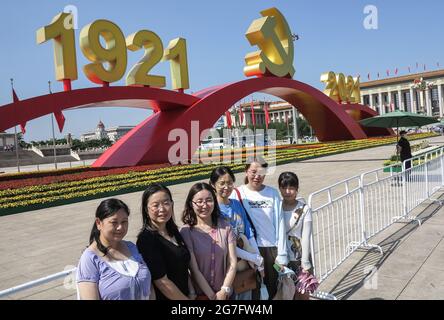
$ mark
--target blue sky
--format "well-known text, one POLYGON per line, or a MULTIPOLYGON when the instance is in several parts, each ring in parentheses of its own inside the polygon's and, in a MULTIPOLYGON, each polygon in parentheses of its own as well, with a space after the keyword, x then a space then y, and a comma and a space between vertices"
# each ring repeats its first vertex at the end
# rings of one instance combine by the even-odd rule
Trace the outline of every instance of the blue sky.
MULTIPOLYGON (((247 0, 204 1, 200 0, 139 1, 135 0, 60 1, 56 0, 22 1, 7 1, 0 2, 0 106, 11 102, 10 78, 15 78, 15 88, 20 100, 45 94, 48 90, 48 80, 52 80, 54 92, 62 90, 62 84, 55 81, 52 42, 36 45, 35 33, 37 29, 48 24, 68 4, 76 5, 78 12, 78 28, 76 32, 76 47, 79 79, 73 83, 73 89, 97 86, 85 77, 81 68, 88 62, 83 56, 78 44, 78 37, 82 27, 98 19, 107 19, 117 24, 126 36, 141 29, 148 29, 158 34, 165 47, 172 38, 181 37, 187 39, 190 88, 187 92, 194 92, 214 85, 243 80, 244 55, 256 49, 250 46, 244 35, 251 22, 260 16, 259 11, 275 6, 284 14, 293 32, 300 35, 300 40, 295 43, 294 65, 296 70, 294 78, 321 89, 322 85, 319 81, 321 73, 328 71, 342 72, 347 75, 361 75, 362 82, 366 80, 368 72, 374 80, 378 71, 383 78, 387 69, 399 69, 399 75, 407 73, 408 65, 414 72, 418 61, 421 71, 424 63, 428 70, 438 69, 437 62, 444 66, 443 18, 444 2, 437 0, 425 0, 421 1, 405 0, 376 1, 346 0, 329 1, 317 0, 306 1, 288 0, 275 1, 247 0), (366 30, 362 24, 366 16, 363 11, 366 5, 375 5, 378 10, 378 30, 366 30)), ((104 109, 93 109, 65 111, 66 121, 64 132, 59 137, 69 132, 78 137, 83 132, 94 129, 100 118, 106 126, 123 125, 136 125, 149 115, 148 111, 125 108, 104 109)), ((25 141, 46 139, 51 136, 50 117, 46 116, 28 123, 25 141)), ((165 61, 154 68, 151 73, 167 76, 167 90, 170 86, 169 65, 165 61)), ((141 51, 128 54, 128 69, 140 59, 141 51)), ((256 94, 255 99, 263 99, 263 94, 256 94)), ((123 79, 113 85, 124 85, 123 79)))

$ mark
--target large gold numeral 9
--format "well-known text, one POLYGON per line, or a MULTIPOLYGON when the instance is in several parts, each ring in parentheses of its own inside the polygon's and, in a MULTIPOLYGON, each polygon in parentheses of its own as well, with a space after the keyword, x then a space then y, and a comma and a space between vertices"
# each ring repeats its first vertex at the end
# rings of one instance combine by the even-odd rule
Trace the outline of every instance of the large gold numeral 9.
POLYGON ((158 87, 165 87, 166 83, 165 77, 156 75, 147 75, 148 71, 152 69, 162 58, 163 54, 163 45, 161 39, 154 32, 146 30, 141 30, 127 37, 126 42, 127 48, 132 51, 137 51, 144 47, 145 53, 143 57, 130 71, 127 76, 126 81, 126 85, 142 85, 158 87))
POLYGON ((80 46, 83 53, 87 59, 94 62, 83 67, 85 74, 90 81, 99 84, 109 83, 117 81, 121 79, 125 72, 127 64, 127 56, 125 38, 119 27, 115 24, 106 20, 98 20, 82 28, 80 35, 80 46), (105 39, 106 48, 103 47, 100 42, 100 35, 105 39), (108 63, 108 68, 104 67, 104 63, 108 63))
POLYGON ((67 23, 73 19, 72 15, 67 13, 61 13, 54 17, 50 25, 38 29, 36 36, 38 45, 54 38, 54 58, 56 78, 58 80, 75 80, 78 78, 76 57, 75 50, 75 39, 72 24, 67 23))
POLYGON ((187 57, 186 40, 182 38, 177 38, 169 42, 169 46, 165 49, 164 58, 165 60, 169 60, 171 61, 170 65, 172 81, 172 89, 180 89, 184 90, 189 88, 189 83, 188 68, 187 57))
POLYGON ((251 45, 257 45, 261 50, 250 53, 245 56, 246 65, 244 68, 244 74, 247 76, 257 76, 272 75, 280 77, 293 76, 295 72, 293 65, 294 51, 294 47, 291 35, 291 31, 284 17, 278 9, 274 8, 269 8, 261 12, 262 18, 254 20, 247 31, 246 36, 251 45))

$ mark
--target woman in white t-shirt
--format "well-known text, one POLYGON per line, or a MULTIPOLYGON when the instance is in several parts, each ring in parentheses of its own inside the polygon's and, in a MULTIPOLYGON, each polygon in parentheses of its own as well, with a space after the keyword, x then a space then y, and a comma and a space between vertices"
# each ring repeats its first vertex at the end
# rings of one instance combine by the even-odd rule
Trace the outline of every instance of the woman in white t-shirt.
POLYGON ((288 261, 286 243, 285 226, 281 209, 281 200, 278 190, 269 186, 263 185, 268 165, 262 158, 256 158, 248 161, 245 169, 246 175, 245 180, 245 184, 234 190, 232 196, 241 200, 248 214, 251 219, 256 232, 257 242, 260 253, 264 259, 264 282, 267 288, 269 300, 275 296, 277 290, 278 274, 273 266, 275 263, 282 266, 287 265, 288 261))
MULTIPOLYGON (((297 199, 297 195, 299 190, 299 181, 297 175, 291 172, 284 172, 279 175, 278 182, 279 188, 283 199, 282 208, 285 224, 287 240, 287 250, 289 261, 288 265, 297 275, 301 271, 307 273, 312 273, 312 265, 310 259, 310 241, 312 230, 312 214, 310 209, 303 199, 297 199)), ((300 300, 306 300, 310 297, 308 291, 303 294, 296 292, 295 299, 300 300)))

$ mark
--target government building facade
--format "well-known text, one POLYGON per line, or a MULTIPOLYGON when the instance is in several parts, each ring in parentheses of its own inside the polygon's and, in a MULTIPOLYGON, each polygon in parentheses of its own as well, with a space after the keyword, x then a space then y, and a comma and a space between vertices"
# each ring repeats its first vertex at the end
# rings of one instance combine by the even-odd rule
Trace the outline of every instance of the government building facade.
POLYGON ((396 110, 406 111, 416 113, 420 113, 438 118, 442 118, 444 113, 443 106, 443 98, 444 70, 433 71, 420 73, 390 78, 372 81, 364 82, 360 84, 361 96, 361 103, 368 106, 376 111, 380 114, 384 114, 396 110))

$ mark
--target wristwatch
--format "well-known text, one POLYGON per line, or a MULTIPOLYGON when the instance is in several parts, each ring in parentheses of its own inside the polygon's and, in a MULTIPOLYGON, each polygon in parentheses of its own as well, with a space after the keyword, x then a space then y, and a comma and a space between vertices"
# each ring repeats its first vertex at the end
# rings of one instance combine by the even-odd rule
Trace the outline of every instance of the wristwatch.
POLYGON ((221 289, 222 290, 228 295, 231 293, 231 288, 226 286, 222 286, 221 289))

